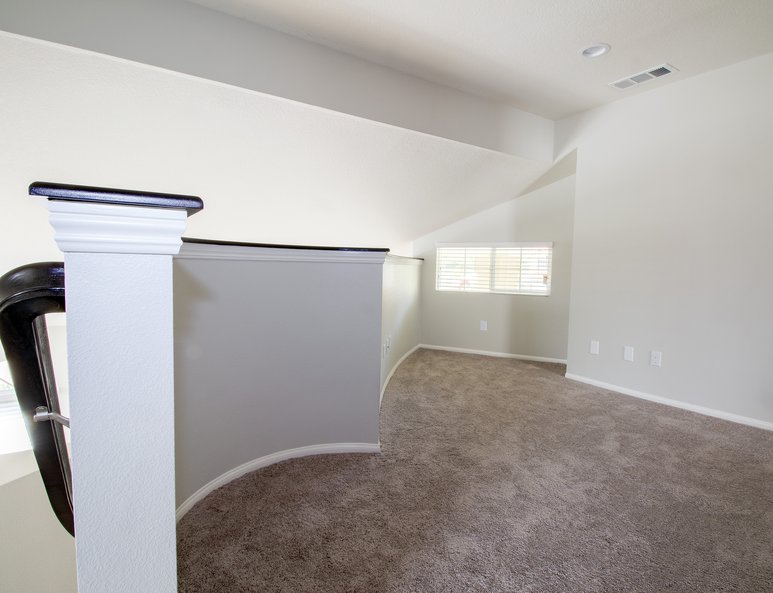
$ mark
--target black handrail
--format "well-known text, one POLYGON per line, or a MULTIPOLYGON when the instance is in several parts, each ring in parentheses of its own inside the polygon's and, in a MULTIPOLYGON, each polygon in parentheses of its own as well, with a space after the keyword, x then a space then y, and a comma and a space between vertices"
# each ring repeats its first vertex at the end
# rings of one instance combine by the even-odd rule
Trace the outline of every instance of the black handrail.
POLYGON ((310 245, 282 244, 261 243, 234 241, 182 237, 182 243, 238 247, 250 247, 293 250, 334 251, 342 252, 379 253, 387 253, 391 250, 387 248, 355 247, 325 246, 310 245))
POLYGON ((19 267, 0 277, 0 338, 11 372, 14 388, 48 497, 56 516, 67 531, 74 536, 74 529, 70 467, 62 424, 54 421, 37 422, 32 419, 41 407, 55 415, 60 413, 45 320, 45 314, 65 311, 64 263, 58 262, 45 262, 19 267))
POLYGON ((108 188, 37 181, 29 185, 29 194, 35 196, 46 196, 49 200, 62 201, 87 202, 128 206, 137 206, 168 209, 185 209, 189 216, 203 209, 203 202, 200 197, 195 196, 113 188, 108 188))

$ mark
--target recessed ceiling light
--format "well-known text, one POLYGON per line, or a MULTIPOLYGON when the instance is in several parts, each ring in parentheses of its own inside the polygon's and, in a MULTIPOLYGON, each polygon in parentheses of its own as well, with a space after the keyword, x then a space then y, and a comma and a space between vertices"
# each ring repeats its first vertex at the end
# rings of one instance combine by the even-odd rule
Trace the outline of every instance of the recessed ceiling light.
POLYGON ((585 57, 590 59, 599 57, 609 52, 611 48, 610 44, 603 43, 599 43, 592 45, 585 48, 580 53, 585 57))

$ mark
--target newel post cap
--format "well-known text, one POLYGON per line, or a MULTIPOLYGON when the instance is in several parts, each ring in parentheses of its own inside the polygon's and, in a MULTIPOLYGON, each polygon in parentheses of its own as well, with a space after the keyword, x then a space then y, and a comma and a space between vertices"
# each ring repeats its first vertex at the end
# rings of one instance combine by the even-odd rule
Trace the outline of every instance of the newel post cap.
POLYGON ((30 195, 48 197, 49 221, 55 231, 55 239, 60 249, 66 253, 122 253, 176 255, 182 243, 181 238, 186 226, 186 218, 204 208, 200 197, 143 191, 41 182, 34 182, 29 187, 30 195))

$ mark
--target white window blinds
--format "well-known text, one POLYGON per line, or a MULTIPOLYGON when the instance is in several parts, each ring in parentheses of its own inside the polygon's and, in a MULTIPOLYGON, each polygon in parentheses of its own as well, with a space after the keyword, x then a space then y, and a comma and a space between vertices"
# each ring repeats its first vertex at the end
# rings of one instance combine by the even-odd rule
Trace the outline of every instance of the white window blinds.
POLYGON ((436 291, 482 292, 546 296, 550 294, 552 265, 552 243, 526 243, 484 244, 471 243, 467 244, 437 244, 436 291))

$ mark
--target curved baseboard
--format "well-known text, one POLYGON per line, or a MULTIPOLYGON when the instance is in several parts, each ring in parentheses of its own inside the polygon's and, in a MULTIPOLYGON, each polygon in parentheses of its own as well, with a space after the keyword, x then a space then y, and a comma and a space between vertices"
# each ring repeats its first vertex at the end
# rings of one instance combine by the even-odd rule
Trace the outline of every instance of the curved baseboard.
POLYGON ((766 430, 773 431, 773 423, 698 405, 651 394, 607 383, 586 377, 566 372, 565 377, 572 380, 609 390, 618 393, 686 410, 697 413, 766 430))
POLYGON ((252 460, 232 469, 211 481, 199 489, 178 507, 176 513, 177 522, 197 503, 213 491, 244 475, 276 463, 290 459, 315 455, 341 453, 380 453, 380 443, 332 443, 306 446, 280 451, 252 460))
POLYGON ((384 393, 392 377, 397 369, 402 363, 405 359, 422 346, 416 345, 402 356, 395 364, 390 371, 386 377, 383 384, 381 389, 379 403, 383 400, 384 393))
POLYGON ((480 355, 528 361, 554 363, 566 364, 568 360, 564 359, 507 353, 463 348, 424 344, 420 344, 418 348, 423 348, 427 349, 480 355))

